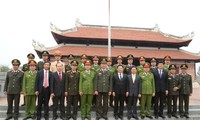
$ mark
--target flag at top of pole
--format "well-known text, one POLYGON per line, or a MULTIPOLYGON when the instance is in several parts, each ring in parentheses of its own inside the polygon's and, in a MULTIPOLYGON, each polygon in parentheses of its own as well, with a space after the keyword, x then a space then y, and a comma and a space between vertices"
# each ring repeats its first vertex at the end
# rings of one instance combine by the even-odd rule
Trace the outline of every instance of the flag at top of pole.
POLYGON ((108 0, 108 57, 111 57, 111 32, 110 19, 110 0, 108 0))

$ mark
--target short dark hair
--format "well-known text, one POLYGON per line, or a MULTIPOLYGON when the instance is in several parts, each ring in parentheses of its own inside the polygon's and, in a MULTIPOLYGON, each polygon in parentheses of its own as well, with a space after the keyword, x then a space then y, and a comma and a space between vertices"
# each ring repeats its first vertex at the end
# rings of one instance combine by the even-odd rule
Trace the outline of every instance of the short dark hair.
POLYGON ((47 63, 50 65, 52 64, 48 61, 44 61, 44 64, 43 65, 47 63))
POLYGON ((121 66, 122 66, 123 69, 123 65, 119 64, 121 65, 117 65, 117 68, 121 66))
POLYGON ((134 64, 131 68, 131 69, 136 68, 137 71, 137 68, 134 64))

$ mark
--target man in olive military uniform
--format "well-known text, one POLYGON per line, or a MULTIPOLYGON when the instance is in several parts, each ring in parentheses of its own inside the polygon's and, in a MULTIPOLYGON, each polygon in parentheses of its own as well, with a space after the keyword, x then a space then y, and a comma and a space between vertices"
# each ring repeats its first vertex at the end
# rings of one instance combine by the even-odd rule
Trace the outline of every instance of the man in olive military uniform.
POLYGON ((7 74, 4 87, 4 94, 7 95, 7 104, 8 102, 7 116, 5 120, 8 120, 12 118, 13 116, 14 118, 14 120, 18 120, 19 110, 20 94, 22 86, 23 74, 23 72, 19 70, 20 62, 18 59, 13 59, 11 63, 12 63, 13 67, 13 69, 12 70, 7 72, 7 74), (14 115, 13 112, 13 101, 14 103, 14 115))
POLYGON ((106 59, 103 59, 101 62, 101 69, 96 72, 94 83, 94 89, 96 97, 96 120, 100 120, 98 119, 103 118, 107 120, 108 120, 107 116, 108 108, 108 96, 110 96, 112 92, 112 73, 110 71, 106 69, 107 67, 107 63, 106 59), (103 101, 103 105, 102 103, 103 101))
POLYGON ((85 70, 84 63, 85 63, 87 59, 87 55, 86 54, 82 54, 81 57, 81 63, 78 65, 77 70, 81 72, 85 70))
POLYGON ((183 64, 179 67, 181 68, 181 73, 179 75, 181 87, 179 93, 179 108, 180 116, 181 118, 185 116, 187 118, 189 118, 189 111, 188 113, 189 107, 189 96, 193 95, 192 94, 192 77, 191 75, 187 73, 188 66, 187 64, 183 64), (184 103, 184 111, 183 108, 183 101, 184 103))
POLYGON ((145 63, 143 67, 144 67, 144 72, 142 72, 139 74, 141 78, 141 117, 143 120, 145 116, 151 119, 152 119, 151 110, 152 100, 152 96, 155 96, 155 82, 153 73, 150 72, 150 67, 149 63, 145 63))
POLYGON ((146 57, 142 56, 139 58, 139 62, 140 64, 141 65, 137 66, 137 71, 139 75, 140 73, 144 72, 144 68, 143 67, 145 63, 145 58, 146 57))
POLYGON ((99 70, 100 68, 99 63, 98 65, 99 60, 98 56, 95 55, 93 58, 93 64, 91 68, 91 70, 93 70, 95 72, 99 70))
POLYGON ((125 74, 130 75, 131 73, 131 69, 133 65, 133 60, 134 56, 131 54, 130 53, 127 57, 127 63, 128 63, 125 67, 124 72, 125 74))
POLYGON ((151 64, 150 69, 150 70, 152 73, 157 70, 157 65, 156 67, 157 63, 157 59, 154 57, 152 57, 150 64, 151 64))
POLYGON ((71 70, 67 71, 67 81, 65 86, 65 90, 67 97, 67 119, 73 118, 75 120, 77 119, 78 104, 79 96, 79 85, 80 73, 81 72, 77 71, 78 61, 74 60, 71 63, 71 70), (71 109, 72 107, 71 106, 73 105, 73 109, 72 111, 73 111, 71 114, 71 109))
POLYGON ((112 59, 113 58, 109 57, 107 59, 107 68, 111 73, 112 71, 112 75, 115 71, 115 69, 112 65, 112 59))
POLYGON ((26 120, 30 118, 35 119, 36 103, 35 86, 36 80, 35 82, 36 78, 36 73, 37 75, 36 66, 36 61, 32 60, 31 59, 28 63, 29 67, 29 70, 24 73, 23 80, 22 92, 25 97, 26 95, 25 104, 26 104, 25 109, 25 118, 22 120, 26 120))
POLYGON ((71 63, 74 59, 74 56, 71 54, 69 54, 69 56, 67 60, 67 64, 65 64, 65 72, 72 70, 71 69, 71 63))
POLYGON ((164 70, 168 72, 169 72, 169 69, 168 69, 171 62, 171 57, 168 55, 164 57, 164 70))
MULTIPOLYGON (((107 68, 113 75, 115 71, 115 68, 116 67, 112 66, 112 59, 113 58, 109 57, 107 59, 107 68)), ((113 106, 113 95, 112 94, 110 95, 109 104, 112 108, 113 106)))
POLYGON ((49 61, 49 55, 48 51, 42 51, 42 61, 39 61, 37 65, 37 71, 39 71, 43 69, 43 65, 45 61, 49 61))
POLYGON ((85 71, 81 72, 80 76, 79 87, 79 93, 81 97, 81 118, 82 120, 86 118, 89 120, 91 120, 91 112, 92 102, 94 91, 94 87, 93 85, 95 76, 95 72, 93 71, 91 71, 91 63, 88 59, 85 63, 85 71))
POLYGON ((117 73, 117 67, 118 65, 122 65, 124 70, 125 65, 121 63, 124 61, 123 60, 123 56, 122 55, 118 55, 116 58, 117 60, 117 64, 114 64, 113 67, 115 68, 115 72, 113 73, 117 73))
POLYGON ((177 113, 177 99, 179 95, 179 91, 178 91, 181 86, 180 87, 180 82, 179 77, 180 76, 176 75, 176 66, 175 64, 171 64, 169 67, 170 72, 169 70, 169 72, 167 84, 169 85, 167 85, 168 87, 168 97, 167 95, 168 99, 167 102, 168 106, 167 104, 168 109, 167 114, 168 114, 168 118, 172 118, 170 117, 172 116, 176 118, 178 118, 177 113), (173 112, 172 109, 172 102, 173 104, 173 112))
POLYGON ((57 63, 62 63, 64 67, 63 70, 64 73, 65 71, 65 63, 61 61, 61 59, 62 55, 60 51, 55 51, 54 55, 55 57, 55 61, 53 62, 51 62, 50 71, 52 72, 56 72, 57 70, 57 66, 56 68, 57 63))
MULTIPOLYGON (((25 72, 29 70, 29 68, 28 63, 27 63, 22 66, 22 71, 25 72)), ((27 55, 28 61, 29 62, 31 59, 32 61, 35 57, 34 54, 30 53, 27 55)))

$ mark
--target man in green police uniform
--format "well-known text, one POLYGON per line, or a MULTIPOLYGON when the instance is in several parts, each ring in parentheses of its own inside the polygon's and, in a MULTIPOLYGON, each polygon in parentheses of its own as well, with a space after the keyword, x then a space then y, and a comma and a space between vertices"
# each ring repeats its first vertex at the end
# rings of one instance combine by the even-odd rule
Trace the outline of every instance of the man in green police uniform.
POLYGON ((45 61, 49 61, 49 55, 48 51, 42 51, 42 61, 39 61, 37 65, 37 71, 39 71, 43 69, 43 65, 45 61))
POLYGON ((168 55, 164 57, 164 70, 168 72, 169 72, 169 69, 168 69, 171 62, 171 57, 168 55))
POLYGON ((145 63, 145 57, 143 56, 142 55, 139 59, 140 64, 141 65, 137 66, 137 71, 139 75, 141 73, 144 72, 144 68, 143 67, 145 63))
POLYGON ((24 74, 23 80, 22 93, 23 93, 25 97, 26 95, 25 104, 26 104, 25 109, 25 118, 22 120, 26 120, 30 118, 35 119, 36 102, 35 87, 35 83, 36 83, 35 81, 37 72, 36 69, 36 61, 32 60, 31 59, 28 63, 29 67, 29 71, 26 71, 24 74))
POLYGON ((179 75, 181 86, 179 93, 179 108, 180 116, 182 119, 185 115, 186 118, 189 118, 189 111, 188 113, 189 107, 189 96, 193 95, 192 94, 192 77, 191 75, 187 73, 188 66, 187 64, 183 64, 179 67, 181 68, 181 73, 179 75), (184 111, 183 108, 183 101, 184 103, 184 111))
POLYGON ((150 72, 150 67, 149 63, 145 63, 144 66, 144 72, 142 72, 139 74, 141 78, 141 117, 143 120, 145 116, 151 119, 152 119, 151 110, 152 100, 152 96, 155 96, 155 82, 153 73, 150 72))
POLYGON ((99 60, 98 56, 95 55, 93 58, 93 64, 91 68, 91 70, 93 70, 95 72, 99 70, 100 68, 99 63, 98 65, 99 60))
POLYGON ((78 65, 77 70, 81 72, 85 70, 84 64, 87 59, 87 55, 86 54, 82 54, 81 57, 81 64, 78 65))
POLYGON ((122 55, 118 55, 116 58, 117 60, 117 64, 114 64, 113 66, 115 69, 114 73, 117 73, 117 67, 118 65, 122 65, 124 69, 125 65, 121 63, 123 62, 123 56, 122 55))
POLYGON ((94 89, 93 82, 94 84, 95 72, 93 71, 91 71, 91 63, 88 59, 85 63, 85 71, 81 72, 80 76, 79 87, 79 93, 81 97, 81 118, 82 120, 86 118, 89 120, 91 120, 91 110, 93 97, 94 89))
POLYGON ((66 73, 71 70, 71 63, 74 59, 74 56, 71 54, 70 53, 67 59, 67 63, 65 65, 65 71, 66 73))
POLYGON ((107 59, 107 68, 111 73, 112 71, 112 75, 115 71, 115 69, 112 65, 112 59, 113 58, 109 57, 107 59))
POLYGON ((65 86, 65 90, 67 97, 67 119, 73 118, 75 120, 77 119, 78 104, 79 96, 79 85, 80 73, 81 72, 77 71, 78 61, 74 60, 71 63, 71 70, 67 71, 67 81, 65 86), (73 113, 71 113, 71 105, 73 105, 73 113))
POLYGON ((12 63, 13 67, 13 69, 12 70, 7 72, 7 74, 4 87, 4 94, 7 95, 7 104, 8 102, 7 116, 5 120, 8 120, 12 118, 13 116, 14 118, 14 120, 18 120, 19 110, 20 94, 22 86, 23 74, 23 72, 19 70, 20 62, 18 59, 13 59, 11 63, 12 63), (14 115, 13 112, 13 101, 14 103, 14 107, 15 105, 14 110, 14 115))
POLYGON ((133 65, 133 60, 134 56, 131 54, 130 53, 127 57, 127 63, 129 63, 125 66, 124 73, 128 75, 131 74, 131 69, 133 65))
POLYGON ((98 119, 103 118, 107 120, 108 120, 107 116, 108 108, 108 96, 110 96, 112 92, 112 74, 109 70, 105 69, 107 68, 107 63, 106 59, 103 59, 101 62, 101 69, 96 72, 96 74, 94 82, 94 87, 95 95, 97 95, 96 98, 96 120, 100 120, 98 119), (102 103, 103 101, 103 105, 102 103))

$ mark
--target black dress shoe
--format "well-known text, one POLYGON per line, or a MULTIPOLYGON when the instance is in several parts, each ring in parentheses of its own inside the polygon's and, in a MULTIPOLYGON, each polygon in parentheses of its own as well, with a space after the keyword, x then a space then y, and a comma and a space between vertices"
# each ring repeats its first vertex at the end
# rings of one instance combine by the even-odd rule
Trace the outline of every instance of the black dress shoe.
POLYGON ((121 119, 123 119, 123 116, 121 115, 117 116, 121 119))
POLYGON ((16 118, 15 116, 14 120, 18 120, 17 116, 16 118))
POLYGON ((146 116, 147 118, 152 119, 154 118, 151 116, 146 116))
POLYGON ((155 119, 158 119, 158 115, 155 115, 155 119))
POLYGON ((32 117, 28 116, 26 117, 22 120, 26 120, 32 117))
POLYGON ((172 115, 173 117, 178 118, 178 116, 176 115, 172 115))
POLYGON ((189 115, 185 114, 184 116, 187 118, 189 118, 189 115))
POLYGON ((168 118, 171 118, 171 114, 168 114, 168 118))
POLYGON ((145 117, 146 116, 141 116, 141 119, 144 119, 145 117))
POLYGON ((7 116, 5 120, 13 119, 12 118, 12 116, 7 116))
POLYGON ((25 103, 21 105, 21 106, 25 106, 25 103))
POLYGON ((131 118, 131 116, 128 116, 127 119, 130 120, 131 118))
POLYGON ((61 116, 59 117, 63 120, 66 120, 65 117, 61 116))
POLYGON ((165 119, 165 116, 163 115, 158 115, 162 118, 165 119))

